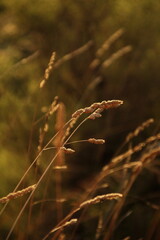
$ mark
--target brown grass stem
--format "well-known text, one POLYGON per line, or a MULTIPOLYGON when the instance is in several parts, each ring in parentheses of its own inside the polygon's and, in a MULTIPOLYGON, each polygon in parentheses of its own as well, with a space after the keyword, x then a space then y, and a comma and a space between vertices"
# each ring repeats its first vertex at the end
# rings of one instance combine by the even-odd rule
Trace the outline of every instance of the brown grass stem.
MULTIPOLYGON (((58 135, 58 131, 47 143, 39 153, 37 156, 27 169, 17 185, 16 186, 12 192, 18 191, 17 190, 18 188, 22 182, 25 178, 28 173, 36 162, 41 155, 42 153, 49 144, 53 142, 54 138, 58 135)), ((0 212, 0 215, 3 213, 9 202, 6 202, 6 203, 3 207, 0 212)), ((68 125, 67 124, 71 121, 69 120, 65 125, 64 127, 68 125)))
MULTIPOLYGON (((73 214, 69 216, 71 217, 74 214, 83 208, 87 207, 91 205, 100 203, 107 200, 116 200, 123 197, 123 195, 119 193, 108 193, 110 194, 99 195, 91 199, 85 201, 80 204, 79 207, 78 207, 71 213, 73 214)), ((48 239, 47 238, 50 234, 56 232, 54 231, 60 230, 69 222, 73 220, 71 219, 72 220, 62 223, 64 224, 59 225, 51 230, 42 240, 48 239)), ((53 239, 55 239, 54 237, 53 239)))
POLYGON ((139 164, 138 164, 133 168, 131 177, 128 180, 124 182, 123 187, 124 191, 123 192, 123 199, 116 204, 114 209, 113 212, 110 223, 108 228, 109 230, 106 234, 104 238, 104 240, 110 240, 113 234, 116 224, 118 217, 123 206, 128 193, 130 190, 133 184, 137 178, 141 171, 145 163, 149 160, 153 160, 156 156, 160 154, 160 147, 157 147, 157 148, 150 151, 150 152, 143 155, 142 156, 139 160, 139 164))
MULTIPOLYGON (((6 240, 7 240, 11 237, 10 236, 14 229, 18 221, 26 207, 33 195, 39 185, 42 181, 44 177, 50 168, 57 157, 60 151, 60 149, 51 160, 50 162, 41 176, 36 184, 36 187, 29 196, 19 213, 14 222, 6 238, 6 240)), ((74 134, 78 129, 88 118, 85 118, 77 127, 70 135, 62 146, 64 146, 68 141, 74 134)), ((53 140, 52 138, 49 142, 49 143, 53 141, 53 140)))
MULTIPOLYGON (((90 196, 93 195, 96 188, 99 183, 106 177, 106 173, 107 173, 107 177, 108 176, 114 173, 115 172, 117 172, 123 170, 124 168, 129 169, 127 168, 131 168, 138 165, 136 164, 139 164, 139 161, 136 162, 132 163, 130 163, 126 164, 120 167, 114 168, 116 169, 111 169, 108 171, 106 170, 101 172, 95 180, 92 187, 90 189, 89 194, 87 191, 87 195, 83 198, 85 199, 81 202, 84 202, 88 200, 84 200, 86 199, 90 196)), ((56 226, 56 227, 60 226, 60 225, 65 223, 65 221, 68 221, 76 212, 80 210, 80 207, 72 209, 72 211, 57 225, 56 226)), ((53 238, 53 240, 55 240, 59 234, 59 232, 57 232, 53 238)), ((86 207, 85 209, 82 211, 85 211, 86 207)), ((42 240, 44 240, 43 238, 42 240)), ((79 220, 80 222, 80 219, 79 220)))

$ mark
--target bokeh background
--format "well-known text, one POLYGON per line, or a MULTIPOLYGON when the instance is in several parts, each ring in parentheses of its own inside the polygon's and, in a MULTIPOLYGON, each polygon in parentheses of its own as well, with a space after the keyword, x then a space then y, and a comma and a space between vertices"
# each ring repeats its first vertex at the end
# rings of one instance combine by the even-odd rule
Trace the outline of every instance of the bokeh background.
MULTIPOLYGON (((41 0, 34 1, 28 0, 0 0, 0 7, 0 136, 1 145, 0 156, 0 170, 1 174, 0 195, 5 195, 12 190, 22 174, 27 162, 31 162, 37 154, 39 131, 42 121, 35 125, 34 121, 43 115, 43 107, 48 107, 56 95, 66 106, 66 116, 68 120, 72 112, 81 107, 87 106, 94 102, 112 99, 121 99, 125 103, 118 109, 107 112, 102 119, 84 125, 77 134, 75 140, 91 137, 103 138, 107 140, 106 146, 96 148, 92 146, 81 145, 77 147, 77 157, 70 157, 70 166, 76 171, 67 180, 74 189, 83 188, 83 182, 88 181, 115 153, 127 134, 148 118, 155 118, 155 125, 145 132, 140 139, 158 132, 160 113, 159 109, 160 93, 159 71, 160 55, 160 2, 149 0, 134 1, 118 0, 113 1, 109 0, 76 0, 41 0), (96 56, 96 52, 109 37, 119 29, 123 29, 124 33, 114 42, 101 58, 102 63, 118 50, 128 45, 132 45, 132 51, 122 56, 106 68, 99 67, 92 70, 90 64, 96 56), (54 69, 42 91, 38 88, 52 52, 55 51, 57 60, 87 43, 91 39, 92 45, 85 52, 64 63, 58 68, 54 69), (96 83, 90 88, 91 83, 96 83), (96 77, 100 80, 95 81, 96 77)), ((50 136, 54 130, 54 118, 50 132, 50 136)))

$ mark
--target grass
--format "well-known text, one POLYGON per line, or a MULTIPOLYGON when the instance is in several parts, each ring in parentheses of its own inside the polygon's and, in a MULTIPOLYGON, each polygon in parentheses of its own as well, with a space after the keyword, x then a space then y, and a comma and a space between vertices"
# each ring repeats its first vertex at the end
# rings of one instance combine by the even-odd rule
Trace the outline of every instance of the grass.
MULTIPOLYGON (((75 169, 70 169, 70 157, 76 161, 76 154, 79 150, 79 144, 93 144, 93 148, 97 145, 107 144, 104 139, 91 137, 86 139, 73 140, 77 133, 85 124, 102 117, 102 114, 107 110, 119 107, 123 104, 123 100, 108 100, 92 103, 89 107, 80 108, 73 113, 67 122, 66 120, 67 110, 64 104, 56 96, 51 105, 39 119, 34 121, 33 126, 42 122, 39 134, 39 142, 37 148, 37 155, 31 163, 12 192, 0 198, 0 202, 2 206, 0 213, 5 227, 5 222, 9 222, 7 229, 2 231, 3 239, 53 239, 93 239, 102 240, 121 239, 125 240, 134 239, 144 239, 148 240, 160 238, 160 232, 158 231, 160 205, 154 199, 146 198, 145 194, 140 197, 136 197, 136 191, 135 186, 145 172, 144 182, 146 175, 152 173, 156 178, 159 173, 159 166, 158 157, 160 153, 160 145, 159 147, 160 134, 158 133, 151 136, 138 143, 135 141, 155 120, 149 119, 136 128, 135 130, 127 135, 119 149, 115 150, 115 156, 98 171, 90 181, 84 183, 82 189, 75 189, 67 182, 70 175, 74 174, 75 169), (129 221, 134 212, 134 208, 128 206, 135 204, 134 197, 142 201, 149 209, 149 213, 151 217, 148 221, 147 229, 137 229, 137 233, 126 230, 121 231, 121 227, 126 221, 126 226, 130 229, 134 223, 129 221), (46 143, 46 140, 51 131, 50 120, 55 114, 55 131, 46 143), (11 220, 7 215, 11 214, 11 220)), ((90 65, 90 69, 109 67, 117 59, 130 51, 131 47, 127 46, 119 50, 108 59, 103 62, 101 57, 114 41, 115 41, 124 33, 121 29, 115 33, 97 50, 95 58, 90 65)), ((49 79, 50 74, 53 69, 58 67, 65 62, 86 51, 93 45, 91 41, 80 48, 56 61, 56 55, 53 51, 48 66, 45 71, 44 77, 39 86, 42 94, 46 83, 49 79)), ((89 84, 84 94, 84 97, 89 94, 90 89, 97 87, 94 79, 91 85, 89 84)), ((89 151, 86 156, 89 158, 89 151)))

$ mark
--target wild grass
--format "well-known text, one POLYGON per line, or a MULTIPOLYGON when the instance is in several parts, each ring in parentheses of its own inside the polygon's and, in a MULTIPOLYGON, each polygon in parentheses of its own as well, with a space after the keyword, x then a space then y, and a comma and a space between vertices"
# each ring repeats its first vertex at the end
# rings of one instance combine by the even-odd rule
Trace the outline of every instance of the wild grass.
MULTIPOLYGON (((44 109, 44 114, 39 119, 35 120, 33 126, 43 122, 39 131, 39 141, 37 145, 37 155, 28 167, 12 192, 0 198, 0 203, 3 204, 1 210, 1 217, 3 221, 7 221, 7 214, 11 214, 7 210, 11 206, 13 200, 13 207, 18 204, 17 216, 14 210, 15 215, 11 217, 12 223, 8 228, 9 230, 2 239, 53 239, 101 239, 105 240, 118 239, 128 240, 133 238, 128 235, 128 231, 121 232, 119 226, 131 215, 134 209, 128 209, 128 202, 131 197, 132 189, 145 169, 153 171, 155 175, 159 174, 159 164, 157 160, 160 153, 160 147, 159 143, 160 137, 159 133, 153 135, 135 144, 134 140, 153 123, 153 119, 147 120, 126 136, 123 143, 117 151, 115 148, 115 155, 95 175, 90 183, 85 183, 82 191, 73 189, 67 183, 67 176, 73 174, 69 167, 69 161, 70 157, 74 158, 76 162, 77 147, 80 143, 87 144, 93 144, 93 148, 97 145, 107 144, 105 139, 92 137, 85 139, 71 140, 83 126, 91 121, 102 117, 102 114, 111 109, 123 106, 123 100, 104 100, 100 102, 95 102, 87 107, 79 108, 67 120, 67 110, 64 103, 56 96, 48 109, 44 109), (55 114, 54 132, 47 142, 48 133, 52 130, 50 120, 55 114), (29 183, 28 178, 30 179, 30 185, 24 187, 24 184, 29 183), (18 202, 18 197, 22 200, 18 202)), ((131 46, 127 46, 119 50, 103 62, 101 58, 110 45, 122 35, 124 31, 121 29, 115 33, 106 41, 102 45, 97 51, 93 60, 89 66, 92 71, 96 68, 108 67, 116 60, 131 50, 131 46)), ((87 44, 57 60, 55 52, 52 53, 49 63, 45 71, 44 77, 40 84, 40 88, 42 92, 50 76, 50 73, 67 61, 85 52, 92 46, 91 40, 87 44)), ((141 238, 149 240, 154 239, 158 240, 160 234, 156 227, 158 226, 159 220, 157 220, 160 207, 158 203, 152 203, 152 200, 146 200, 144 196, 143 200, 146 205, 153 210, 152 216, 154 220, 155 224, 148 225, 148 227, 141 238)), ((90 90, 96 87, 95 78, 86 89, 84 96, 86 96, 90 90)), ((89 151, 86 156, 89 157, 89 151)))

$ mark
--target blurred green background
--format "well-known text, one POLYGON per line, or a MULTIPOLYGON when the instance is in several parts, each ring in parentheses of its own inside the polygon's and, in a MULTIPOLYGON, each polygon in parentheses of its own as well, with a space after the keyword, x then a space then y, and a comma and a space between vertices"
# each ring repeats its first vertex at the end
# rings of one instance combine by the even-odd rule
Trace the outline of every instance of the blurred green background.
MULTIPOLYGON (((94 102, 112 99, 119 99, 124 100, 124 105, 105 114, 103 118, 84 126, 77 134, 77 139, 86 138, 93 136, 107 139, 108 145, 97 150, 88 151, 88 146, 81 146, 81 151, 77 150, 78 157, 77 161, 71 159, 71 163, 80 169, 84 163, 85 167, 81 172, 83 178, 94 174, 114 153, 127 134, 144 121, 150 117, 154 117, 158 128, 160 113, 159 109, 160 93, 159 65, 160 61, 160 2, 149 0, 134 1, 120 0, 87 0, 64 0, 38 0, 34 2, 30 0, 0 0, 0 7, 0 124, 0 137, 1 145, 0 158, 1 180, 0 195, 4 195, 11 191, 24 171, 27 160, 32 161, 37 153, 38 138, 40 123, 33 127, 33 121, 42 116, 41 109, 45 106, 49 106, 56 95, 66 105, 67 119, 78 108, 87 106, 94 102), (100 48, 104 41, 120 28, 124 29, 123 35, 112 44, 101 60, 103 62, 119 49, 128 45, 132 45, 132 51, 121 57, 106 69, 100 68, 91 71, 89 67, 96 55, 96 51, 100 48), (56 51, 56 60, 85 44, 92 39, 93 44, 87 51, 65 63, 53 71, 44 88, 40 92, 39 85, 52 52, 56 51), (99 76, 100 80, 86 95, 86 88, 99 76), (86 154, 86 149, 91 155, 86 154)), ((54 119, 53 125, 50 129, 50 135, 54 130, 54 119)), ((153 133, 154 129, 149 133, 153 133)))

